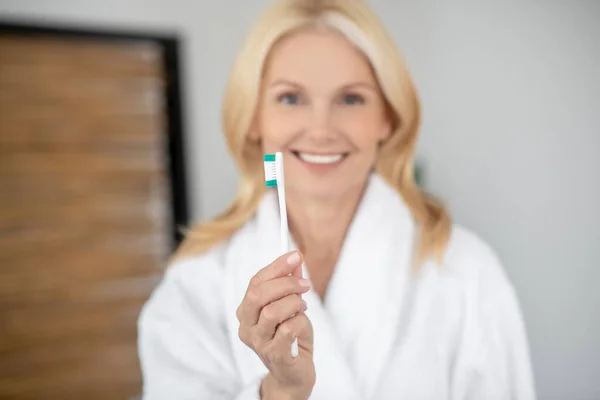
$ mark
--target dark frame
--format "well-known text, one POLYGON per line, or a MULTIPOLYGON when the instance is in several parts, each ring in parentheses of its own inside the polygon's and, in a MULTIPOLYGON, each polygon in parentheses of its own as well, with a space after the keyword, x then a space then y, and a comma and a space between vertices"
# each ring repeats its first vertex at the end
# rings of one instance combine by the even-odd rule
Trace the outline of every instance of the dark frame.
POLYGON ((0 35, 37 36, 44 36, 65 37, 71 39, 95 39, 120 42, 125 41, 135 41, 152 42, 159 45, 163 50, 163 68, 166 74, 165 99, 168 145, 167 154, 171 194, 171 234, 173 251, 180 244, 183 238, 181 227, 187 227, 189 223, 188 196, 184 152, 184 115, 182 101, 183 97, 180 61, 181 49, 181 39, 175 34, 152 32, 138 32, 115 30, 111 28, 93 28, 79 26, 55 25, 45 25, 35 22, 10 20, 0 20, 0 35))

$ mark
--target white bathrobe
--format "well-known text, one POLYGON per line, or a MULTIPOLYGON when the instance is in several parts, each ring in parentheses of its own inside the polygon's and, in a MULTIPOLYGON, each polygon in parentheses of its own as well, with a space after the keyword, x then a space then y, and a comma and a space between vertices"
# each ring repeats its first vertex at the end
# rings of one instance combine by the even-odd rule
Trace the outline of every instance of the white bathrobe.
MULTIPOLYGON (((493 251, 475 235, 455 225, 442 267, 430 260, 416 273, 410 267, 416 229, 410 213, 400 196, 378 175, 373 174, 349 230, 323 303, 313 290, 303 296, 308 306, 307 314, 314 327, 314 359, 317 377, 311 400, 384 400, 388 399, 425 400, 456 400, 535 399, 526 335, 518 302, 513 289, 493 251)), ((250 279, 256 272, 279 256, 279 218, 276 192, 268 192, 254 217, 228 241, 204 254, 180 260, 170 267, 142 311, 139 321, 139 352, 143 374, 145 400, 259 400, 259 384, 267 370, 256 354, 239 340, 236 310, 243 297, 250 279)), ((305 267, 304 276, 310 278, 305 267)))

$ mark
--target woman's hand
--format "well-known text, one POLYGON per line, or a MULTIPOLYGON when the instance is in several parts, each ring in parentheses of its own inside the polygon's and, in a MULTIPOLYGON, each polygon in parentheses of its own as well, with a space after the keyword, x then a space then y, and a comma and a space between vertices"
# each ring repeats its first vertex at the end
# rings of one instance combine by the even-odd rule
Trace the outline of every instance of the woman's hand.
POLYGON ((306 306, 300 295, 310 289, 309 281, 302 279, 301 256, 299 252, 291 252, 280 257, 252 277, 243 300, 237 310, 237 317, 240 322, 239 337, 244 343, 255 351, 270 372, 262 382, 261 391, 263 399, 308 399, 315 382, 315 369, 313 361, 313 332, 311 322, 304 313, 306 306), (294 338, 298 339, 298 356, 294 358, 291 354, 291 348, 294 338))

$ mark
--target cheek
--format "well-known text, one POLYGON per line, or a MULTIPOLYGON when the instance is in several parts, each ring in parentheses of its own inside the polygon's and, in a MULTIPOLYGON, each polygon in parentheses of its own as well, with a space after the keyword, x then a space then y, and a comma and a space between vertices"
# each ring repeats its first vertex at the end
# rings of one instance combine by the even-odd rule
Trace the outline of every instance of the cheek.
POLYGON ((260 114, 260 129, 261 135, 265 148, 273 151, 277 150, 292 138, 302 126, 302 117, 298 111, 291 110, 278 110, 271 108, 265 107, 260 114))
POLYGON ((357 108, 340 111, 336 119, 336 125, 358 148, 367 150, 376 148, 379 142, 382 138, 382 132, 384 131, 385 123, 382 114, 378 109, 365 107, 361 108, 357 108))

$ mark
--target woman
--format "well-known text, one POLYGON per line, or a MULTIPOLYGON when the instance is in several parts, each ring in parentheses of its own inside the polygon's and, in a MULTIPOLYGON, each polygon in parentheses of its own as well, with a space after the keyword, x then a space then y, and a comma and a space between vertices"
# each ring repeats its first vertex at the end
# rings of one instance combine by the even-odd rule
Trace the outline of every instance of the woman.
POLYGON ((224 101, 223 120, 228 146, 241 172, 241 185, 235 201, 221 216, 192 230, 140 316, 139 340, 145 399, 345 399, 534 399, 527 343, 517 299, 493 251, 473 234, 452 224, 443 206, 417 188, 413 180, 412 162, 419 125, 419 104, 411 79, 394 44, 368 6, 361 0, 280 1, 270 8, 249 35, 234 66, 224 101), (279 216, 276 195, 264 188, 262 155, 279 151, 284 154, 290 232, 296 251, 278 255, 279 216), (296 338, 300 347, 298 357, 292 357, 289 349, 296 338))

